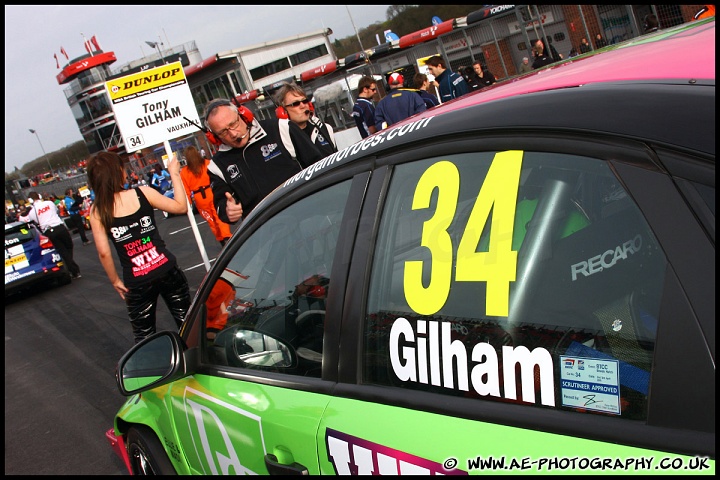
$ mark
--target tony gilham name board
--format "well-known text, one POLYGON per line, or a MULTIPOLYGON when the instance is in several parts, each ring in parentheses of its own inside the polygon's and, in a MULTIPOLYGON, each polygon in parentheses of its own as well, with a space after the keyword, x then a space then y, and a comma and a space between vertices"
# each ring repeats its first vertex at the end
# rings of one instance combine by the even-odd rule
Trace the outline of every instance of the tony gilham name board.
POLYGON ((198 130, 199 120, 197 112, 181 63, 175 62, 141 72, 113 79, 105 84, 127 152, 132 152, 179 137, 194 133, 198 130))

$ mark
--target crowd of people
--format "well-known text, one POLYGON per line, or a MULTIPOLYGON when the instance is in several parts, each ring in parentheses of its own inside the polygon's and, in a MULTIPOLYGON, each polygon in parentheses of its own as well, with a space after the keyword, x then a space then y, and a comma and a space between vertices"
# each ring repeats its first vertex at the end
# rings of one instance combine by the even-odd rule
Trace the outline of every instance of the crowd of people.
MULTIPOLYGON (((455 72, 448 68, 445 59, 440 55, 435 55, 423 60, 429 74, 416 72, 409 83, 405 80, 403 72, 392 72, 384 79, 389 92, 381 98, 377 80, 372 76, 363 76, 358 83, 356 100, 351 113, 361 137, 365 138, 406 118, 430 108, 472 92, 479 91, 496 83, 498 79, 485 62, 480 60, 475 61, 471 66, 459 66, 455 72), (417 95, 424 105, 417 101, 417 95)), ((536 39, 532 44, 531 57, 523 57, 517 69, 518 74, 528 73, 564 59, 564 55, 559 53, 549 37, 536 39)), ((606 47, 608 43, 601 33, 596 33, 592 45, 585 36, 577 46, 573 46, 567 56, 570 58, 606 47)), ((656 15, 647 15, 644 21, 644 27, 647 33, 658 29, 658 23, 656 15)))

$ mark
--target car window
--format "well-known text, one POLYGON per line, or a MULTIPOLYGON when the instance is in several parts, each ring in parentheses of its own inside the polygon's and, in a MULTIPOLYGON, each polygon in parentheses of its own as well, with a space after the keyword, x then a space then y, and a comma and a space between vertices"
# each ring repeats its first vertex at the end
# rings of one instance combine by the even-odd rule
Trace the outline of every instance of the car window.
POLYGON ((39 233, 33 225, 23 223, 12 227, 5 230, 5 272, 6 276, 5 280, 7 285, 9 280, 18 279, 19 271, 29 267, 31 261, 36 262, 41 258, 39 244, 33 240, 39 237, 39 233))
POLYGON ((521 151, 500 151, 451 155, 399 165, 394 171, 383 209, 372 268, 364 329, 363 382, 487 400, 646 419, 659 307, 666 260, 643 216, 604 161, 574 155, 521 151))
POLYGON ((215 364, 285 372, 319 377, 321 373, 325 303, 331 284, 330 276, 343 213, 351 184, 349 180, 303 198, 266 221, 250 236, 228 262, 205 302, 206 318, 207 360, 215 364))
POLYGON ((6 247, 11 245, 21 243, 19 244, 25 243, 31 240, 37 236, 35 228, 28 224, 24 224, 16 226, 10 229, 6 229, 5 234, 5 241, 6 247))

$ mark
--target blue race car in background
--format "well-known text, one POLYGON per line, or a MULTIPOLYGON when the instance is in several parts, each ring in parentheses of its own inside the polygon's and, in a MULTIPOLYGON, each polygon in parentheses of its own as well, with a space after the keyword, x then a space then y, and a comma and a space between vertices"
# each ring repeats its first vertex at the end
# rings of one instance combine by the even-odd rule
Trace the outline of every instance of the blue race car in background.
POLYGON ((70 273, 65 263, 49 238, 42 234, 34 223, 22 222, 18 221, 5 225, 5 297, 25 288, 36 284, 49 285, 53 283, 64 285, 71 283, 70 273))

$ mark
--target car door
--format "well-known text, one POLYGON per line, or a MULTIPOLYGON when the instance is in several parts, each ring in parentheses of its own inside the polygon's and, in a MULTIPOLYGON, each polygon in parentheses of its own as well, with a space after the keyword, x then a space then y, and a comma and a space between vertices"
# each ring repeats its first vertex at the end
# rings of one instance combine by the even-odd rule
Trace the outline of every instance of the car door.
MULTIPOLYGON (((172 409, 179 445, 168 448, 185 455, 193 474, 313 474, 319 472, 315 439, 320 419, 327 405, 337 372, 337 364, 326 359, 337 355, 336 333, 339 329, 332 306, 333 297, 344 292, 343 267, 334 266, 337 251, 348 257, 350 252, 338 249, 344 220, 347 216, 357 218, 358 205, 350 206, 352 179, 346 179, 307 194, 308 189, 296 191, 281 207, 272 206, 249 226, 227 246, 198 293, 195 303, 203 306, 194 313, 191 337, 196 339, 201 357, 198 373, 172 384, 172 409)), ((353 197, 362 197, 364 180, 360 180, 353 197)))
MULTIPOLYGON (((652 471, 714 472, 714 403, 714 364, 695 309, 684 295, 659 238, 641 208, 616 171, 632 169, 636 185, 652 183, 666 203, 684 202, 640 145, 625 141, 598 143, 576 139, 526 135, 521 139, 452 140, 387 159, 386 176, 375 175, 368 192, 378 192, 377 204, 367 200, 361 222, 376 225, 359 231, 350 277, 348 298, 344 309, 339 383, 325 411, 318 435, 322 474, 461 474, 491 472, 562 473, 652 471), (673 372, 692 371, 702 383, 676 376, 657 358, 674 361, 673 372), (670 402, 666 390, 672 381, 680 389, 670 402)), ((692 212, 675 207, 685 226, 694 221, 692 212)))

